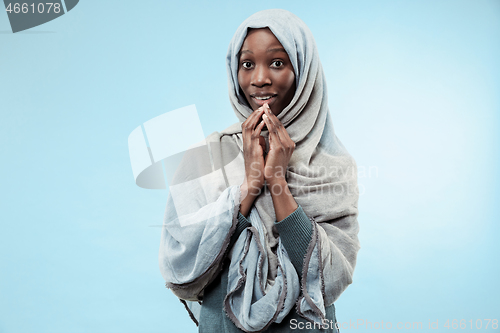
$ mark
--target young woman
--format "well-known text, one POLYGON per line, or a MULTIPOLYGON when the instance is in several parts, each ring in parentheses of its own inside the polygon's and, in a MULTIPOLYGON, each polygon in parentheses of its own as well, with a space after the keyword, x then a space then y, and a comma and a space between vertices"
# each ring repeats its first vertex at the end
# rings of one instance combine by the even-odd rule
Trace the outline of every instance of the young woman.
POLYGON ((170 187, 160 249, 160 269, 168 287, 180 298, 201 332, 287 332, 296 329, 302 332, 337 332, 334 303, 351 282, 359 247, 357 213, 358 194, 355 162, 334 133, 328 108, 326 84, 314 39, 309 29, 300 19, 288 11, 274 9, 257 12, 242 23, 231 40, 227 56, 230 102, 240 121, 221 132, 214 132, 202 143, 185 154, 170 187))

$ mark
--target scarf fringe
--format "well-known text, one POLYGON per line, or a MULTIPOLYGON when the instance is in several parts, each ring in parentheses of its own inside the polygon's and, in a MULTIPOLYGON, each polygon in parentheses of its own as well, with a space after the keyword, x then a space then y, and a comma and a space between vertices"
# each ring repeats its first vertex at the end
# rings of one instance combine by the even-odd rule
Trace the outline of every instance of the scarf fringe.
MULTIPOLYGON (((311 257, 315 247, 317 244, 320 248, 320 242, 319 238, 318 225, 312 218, 311 220, 313 228, 313 233, 311 241, 308 247, 304 258, 302 270, 302 275, 300 283, 302 295, 297 299, 296 306, 297 314, 312 323, 316 322, 309 317, 304 314, 301 308, 301 304, 304 298, 314 312, 321 320, 325 320, 325 316, 317 306, 315 305, 307 291, 307 277, 308 269, 311 257)), ((321 261, 320 251, 318 251, 319 259, 319 265, 321 285, 322 297, 325 298, 324 288, 323 269, 321 261)))

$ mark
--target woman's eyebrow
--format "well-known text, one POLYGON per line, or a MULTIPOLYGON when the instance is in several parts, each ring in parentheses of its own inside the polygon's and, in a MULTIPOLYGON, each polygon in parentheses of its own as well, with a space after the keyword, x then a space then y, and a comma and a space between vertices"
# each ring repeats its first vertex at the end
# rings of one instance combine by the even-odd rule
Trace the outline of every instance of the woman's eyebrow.
POLYGON ((280 47, 276 48, 267 49, 266 52, 285 52, 286 54, 286 50, 284 48, 280 47))
MULTIPOLYGON (((266 52, 285 52, 286 54, 286 50, 284 48, 280 47, 277 47, 279 48, 275 48, 267 49, 266 52)), ((249 53, 252 54, 254 53, 250 50, 241 50, 241 52, 239 54, 241 55, 245 53, 249 53)))

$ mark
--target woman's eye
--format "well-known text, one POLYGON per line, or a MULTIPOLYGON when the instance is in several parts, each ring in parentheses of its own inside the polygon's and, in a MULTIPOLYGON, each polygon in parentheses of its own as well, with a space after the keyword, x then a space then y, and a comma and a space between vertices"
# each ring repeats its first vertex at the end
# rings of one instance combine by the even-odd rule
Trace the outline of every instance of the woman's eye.
POLYGON ((242 68, 243 66, 246 70, 247 69, 251 68, 252 64, 250 62, 246 61, 242 63, 242 68))
POLYGON ((273 61, 273 66, 276 67, 280 67, 284 65, 283 61, 277 60, 275 61, 273 61))

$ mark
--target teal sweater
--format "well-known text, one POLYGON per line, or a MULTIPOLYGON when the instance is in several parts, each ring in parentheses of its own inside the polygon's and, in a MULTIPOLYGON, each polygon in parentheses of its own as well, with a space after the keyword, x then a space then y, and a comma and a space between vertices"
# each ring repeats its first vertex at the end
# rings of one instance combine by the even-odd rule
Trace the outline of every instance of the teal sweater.
MULTIPOLYGON (((213 282, 205 288, 199 323, 199 333, 241 333, 243 331, 236 327, 226 314, 223 308, 223 302, 227 292, 227 280, 229 264, 229 260, 226 258, 221 272, 213 282)), ((283 220, 275 223, 284 246, 299 276, 302 277, 302 272, 303 260, 312 237, 312 223, 300 206, 295 211, 283 220)), ((295 306, 280 324, 274 323, 269 326, 264 332, 271 332, 275 333, 288 332, 296 330, 301 333, 326 332, 333 333, 337 332, 333 324, 336 322, 334 304, 326 308, 326 316, 327 322, 323 329, 319 329, 317 324, 315 329, 310 322, 297 314, 295 306)), ((249 221, 239 212, 237 228, 231 239, 228 249, 232 248, 237 239, 242 231, 251 225, 249 221)))

